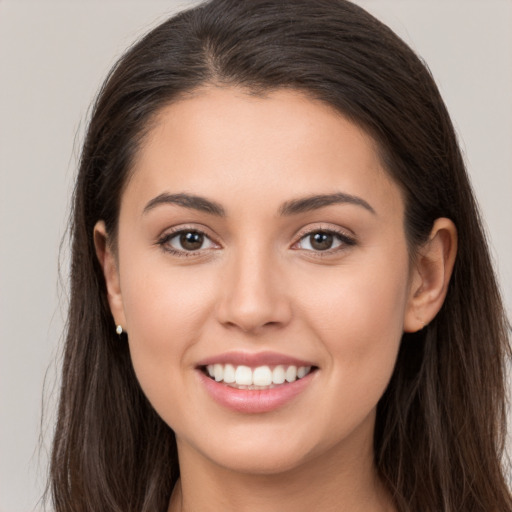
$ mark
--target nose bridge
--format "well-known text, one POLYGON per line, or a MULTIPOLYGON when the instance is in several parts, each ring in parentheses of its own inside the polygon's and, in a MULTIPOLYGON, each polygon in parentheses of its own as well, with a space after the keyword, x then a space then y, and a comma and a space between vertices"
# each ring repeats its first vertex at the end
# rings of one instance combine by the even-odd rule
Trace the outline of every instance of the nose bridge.
POLYGON ((245 243, 233 251, 231 257, 227 263, 223 294, 218 308, 219 320, 224 324, 233 325, 238 327, 245 332, 254 331, 261 327, 272 325, 276 326, 286 324, 290 319, 291 311, 286 292, 277 254, 269 248, 257 243, 245 243))

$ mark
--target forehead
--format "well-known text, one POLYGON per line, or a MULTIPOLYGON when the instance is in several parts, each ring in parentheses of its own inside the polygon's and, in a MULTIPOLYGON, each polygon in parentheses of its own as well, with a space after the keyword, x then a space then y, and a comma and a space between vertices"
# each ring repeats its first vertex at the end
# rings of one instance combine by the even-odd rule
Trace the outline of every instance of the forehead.
POLYGON ((249 198, 258 198, 268 205, 282 201, 285 195, 292 197, 323 193, 341 192, 367 197, 376 203, 402 209, 400 190, 382 167, 375 142, 366 132, 326 104, 293 90, 278 90, 261 97, 233 87, 225 88, 209 87, 198 91, 165 107, 159 112, 138 153, 125 195, 142 203, 163 192, 192 192, 199 195, 214 196, 218 201, 240 206, 249 198))

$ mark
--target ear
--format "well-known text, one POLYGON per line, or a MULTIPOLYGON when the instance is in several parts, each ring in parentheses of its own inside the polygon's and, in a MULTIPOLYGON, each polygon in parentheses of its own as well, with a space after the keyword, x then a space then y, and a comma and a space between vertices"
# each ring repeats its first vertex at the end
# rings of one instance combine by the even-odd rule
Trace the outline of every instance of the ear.
POLYGON ((103 271, 107 289, 107 296, 110 308, 115 324, 121 326, 126 330, 126 323, 122 299, 117 261, 115 255, 109 242, 105 224, 104 221, 98 221, 95 226, 93 234, 96 254, 103 271))
POLYGON ((410 281, 411 285, 409 292, 409 297, 404 319, 404 332, 415 332, 420 330, 432 320, 440 310, 445 299, 457 252, 457 230, 452 221, 446 218, 440 218, 435 221, 428 241, 419 249, 415 262, 410 281))

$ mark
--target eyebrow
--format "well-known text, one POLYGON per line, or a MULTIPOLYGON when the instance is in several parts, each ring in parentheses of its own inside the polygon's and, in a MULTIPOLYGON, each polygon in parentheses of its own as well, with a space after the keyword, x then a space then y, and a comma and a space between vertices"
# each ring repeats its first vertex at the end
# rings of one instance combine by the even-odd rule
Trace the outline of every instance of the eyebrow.
POLYGON ((350 204, 362 207, 375 215, 376 213, 372 206, 362 198, 352 195, 339 192, 339 193, 315 195, 310 196, 285 202, 280 209, 280 215, 285 216, 302 213, 318 209, 335 204, 350 204))
MULTIPOLYGON (((370 204, 360 197, 339 192, 340 193, 314 195, 285 202, 281 207, 279 211, 281 216, 288 216, 302 213, 318 209, 335 204, 351 204, 362 207, 373 214, 377 214, 370 204)), ((143 215, 160 205, 170 204, 192 209, 221 217, 225 216, 225 210, 220 204, 202 197, 185 193, 170 194, 168 193, 162 193, 148 202, 143 211, 143 215)))
POLYGON ((215 202, 199 196, 182 193, 174 194, 162 193, 151 200, 147 203, 143 211, 143 215, 160 205, 169 204, 175 205, 207 213, 213 215, 222 217, 225 216, 225 210, 221 205, 215 202))

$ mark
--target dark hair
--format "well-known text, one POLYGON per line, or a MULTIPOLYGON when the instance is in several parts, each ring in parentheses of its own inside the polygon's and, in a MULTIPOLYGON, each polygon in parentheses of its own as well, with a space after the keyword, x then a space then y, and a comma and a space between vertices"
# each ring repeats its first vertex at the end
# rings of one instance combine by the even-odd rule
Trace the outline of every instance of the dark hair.
POLYGON ((104 220, 110 237, 115 239, 121 194, 127 182, 133 160, 156 114, 167 104, 206 84, 235 85, 257 93, 286 88, 303 92, 330 105, 368 132, 376 141, 384 166, 403 191, 406 208, 405 228, 411 252, 428 237, 435 218, 448 217, 457 225, 459 239, 458 254, 445 303, 436 318, 417 334, 404 334, 396 366, 388 387, 378 406, 374 442, 375 466, 400 511, 445 512, 461 511, 511 511, 512 503, 502 465, 505 431, 505 360, 509 355, 508 328, 474 199, 450 118, 428 69, 392 31, 361 8, 345 0, 214 0, 179 14, 154 29, 125 54, 110 73, 96 101, 83 148, 74 197, 72 217, 71 294, 59 408, 51 464, 51 488, 56 511, 164 511, 179 473, 174 433, 158 416, 140 389, 132 367, 127 345, 119 342, 107 300, 103 275, 94 253, 93 228, 98 219, 104 220))

